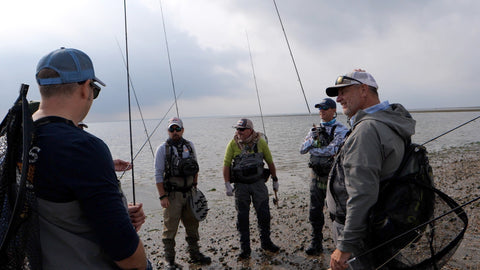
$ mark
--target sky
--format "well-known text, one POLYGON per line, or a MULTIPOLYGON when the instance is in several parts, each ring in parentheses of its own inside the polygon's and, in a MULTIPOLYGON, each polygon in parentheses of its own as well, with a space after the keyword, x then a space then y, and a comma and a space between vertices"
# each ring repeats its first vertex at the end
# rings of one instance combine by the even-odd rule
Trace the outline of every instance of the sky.
POLYGON ((3 2, 0 11, 0 113, 4 115, 16 99, 21 82, 30 85, 28 100, 41 100, 35 80, 36 65, 41 57, 62 46, 82 50, 93 59, 96 76, 107 84, 95 101, 85 121, 89 122, 127 120, 129 104, 125 58, 128 43, 128 65, 131 82, 130 99, 132 119, 140 119, 139 107, 145 119, 158 119, 176 114, 177 107, 180 117, 259 115, 259 100, 264 115, 318 113, 313 106, 326 96, 325 88, 334 84, 336 77, 358 68, 364 69, 374 76, 379 86, 380 99, 402 104, 408 109, 419 109, 479 106, 480 94, 477 84, 480 68, 480 15, 480 0, 337 1, 293 0, 127 0, 127 44, 125 36, 124 2, 109 0, 17 0, 3 2), (302 91, 274 3, 276 3, 295 61, 305 96, 302 91), (168 112, 175 100, 173 88, 177 96, 177 104, 168 112))

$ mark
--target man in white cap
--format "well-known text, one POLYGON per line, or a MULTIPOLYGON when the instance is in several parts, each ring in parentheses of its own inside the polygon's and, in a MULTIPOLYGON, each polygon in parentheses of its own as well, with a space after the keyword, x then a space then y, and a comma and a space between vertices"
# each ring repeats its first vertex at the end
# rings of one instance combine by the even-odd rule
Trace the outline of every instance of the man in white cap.
POLYGON ((270 234, 270 223, 271 217, 269 207, 268 189, 265 183, 264 170, 264 159, 267 164, 270 171, 274 191, 278 191, 279 185, 275 167, 271 153, 267 144, 261 133, 255 131, 251 119, 241 118, 234 127, 236 130, 234 137, 229 143, 225 152, 224 161, 223 174, 227 196, 231 196, 235 195, 235 204, 237 212, 237 229, 240 235, 241 253, 238 255, 241 260, 250 258, 251 253, 249 217, 250 205, 252 201, 257 215, 258 226, 260 233, 261 248, 266 251, 273 252, 278 252, 280 248, 271 241, 270 234), (231 183, 235 184, 235 190, 232 189, 231 183))
POLYGON ((335 153, 343 142, 345 136, 348 130, 341 122, 336 120, 336 102, 330 98, 324 98, 322 101, 314 106, 319 109, 319 114, 321 121, 320 126, 314 126, 307 135, 301 147, 300 152, 302 154, 310 153, 310 159, 309 166, 311 169, 310 197, 309 220, 312 226, 311 241, 310 246, 305 250, 308 255, 319 255, 323 250, 322 244, 323 238, 322 230, 324 225, 324 217, 323 210, 325 201, 328 175, 332 166, 335 153))
POLYGON ((389 177, 398 169, 403 157, 406 143, 414 133, 415 123, 408 111, 401 104, 391 104, 387 101, 380 102, 378 95, 378 86, 372 75, 362 70, 354 71, 338 77, 334 86, 326 88, 327 96, 337 96, 336 102, 342 105, 343 112, 349 119, 351 130, 345 139, 343 147, 339 150, 327 184, 327 202, 328 210, 333 221, 332 232, 336 248, 331 257, 330 265, 333 270, 348 269, 347 261, 353 257, 357 258, 350 263, 352 269, 374 269, 374 259, 367 255, 358 256, 369 248, 367 235, 369 210, 377 201, 380 181, 389 177))
POLYGON ((197 186, 199 166, 198 166, 195 148, 192 142, 183 138, 184 128, 182 120, 178 117, 174 117, 169 120, 167 128, 169 139, 157 148, 155 159, 155 172, 156 184, 159 195, 160 203, 164 209, 163 213, 164 219, 164 228, 162 236, 166 262, 166 269, 176 269, 182 267, 175 262, 175 237, 177 233, 180 219, 185 227, 186 235, 186 239, 190 256, 190 262, 202 265, 211 263, 211 258, 206 256, 200 252, 198 243, 199 239, 199 222, 192 212, 188 199, 192 196, 192 189, 197 186))
POLYGON ((32 160, 35 167, 34 185, 38 203, 38 209, 43 269, 130 269, 145 269, 149 267, 143 245, 136 232, 145 219, 141 205, 136 205, 133 215, 139 219, 130 217, 127 207, 126 199, 120 188, 111 154, 105 143, 97 137, 78 128, 78 123, 84 119, 100 91, 100 85, 106 85, 95 76, 92 62, 88 56, 80 50, 63 47, 44 56, 38 63, 36 76, 41 96, 40 108, 33 114, 36 138, 33 149, 39 158, 32 160))

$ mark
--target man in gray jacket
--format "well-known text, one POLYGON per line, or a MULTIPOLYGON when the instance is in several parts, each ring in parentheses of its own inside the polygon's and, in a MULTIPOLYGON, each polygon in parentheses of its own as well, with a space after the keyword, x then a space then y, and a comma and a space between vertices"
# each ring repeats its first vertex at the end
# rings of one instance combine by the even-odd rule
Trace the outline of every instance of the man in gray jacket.
POLYGON ((356 70, 337 78, 335 85, 326 89, 327 96, 337 96, 336 101, 341 104, 344 113, 349 119, 351 130, 347 136, 343 146, 338 153, 327 186, 327 202, 328 210, 333 221, 333 234, 336 250, 332 253, 330 263, 332 270, 347 269, 349 258, 356 257, 355 261, 349 262, 353 269, 372 269, 371 260, 368 256, 355 257, 368 249, 367 231, 369 210, 377 201, 380 182, 393 174, 400 165, 404 152, 406 140, 414 134, 415 122, 407 110, 401 104, 389 104, 388 101, 380 102, 378 95, 378 86, 373 76, 363 70, 356 70))

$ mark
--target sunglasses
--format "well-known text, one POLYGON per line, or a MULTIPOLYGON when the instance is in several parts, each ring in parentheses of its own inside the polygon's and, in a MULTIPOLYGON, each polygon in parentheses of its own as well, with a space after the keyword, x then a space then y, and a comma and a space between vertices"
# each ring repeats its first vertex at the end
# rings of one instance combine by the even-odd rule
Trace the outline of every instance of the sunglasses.
POLYGON ((175 131, 177 132, 181 132, 182 130, 182 128, 178 126, 172 126, 168 128, 168 131, 172 133, 175 131))
POLYGON ((319 107, 319 110, 326 110, 330 109, 330 108, 326 106, 321 106, 323 107, 319 107))
POLYGON ((238 128, 235 130, 240 131, 242 132, 246 130, 246 128, 238 128))
POLYGON ((360 84, 364 84, 364 83, 356 79, 346 76, 339 76, 336 81, 335 84, 335 85, 344 84, 352 84, 354 82, 358 82, 360 84))
POLYGON ((98 96, 101 89, 101 88, 92 81, 90 83, 90 87, 92 87, 93 91, 93 99, 96 99, 98 96))

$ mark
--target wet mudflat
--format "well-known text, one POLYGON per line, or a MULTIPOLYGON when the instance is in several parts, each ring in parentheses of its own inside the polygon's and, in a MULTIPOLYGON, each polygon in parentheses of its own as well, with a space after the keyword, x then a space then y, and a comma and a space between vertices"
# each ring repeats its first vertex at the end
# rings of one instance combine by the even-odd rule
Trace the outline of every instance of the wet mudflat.
MULTIPOLYGON (((261 250, 258 231, 256 227, 256 218, 252 209, 250 214, 252 258, 247 261, 238 261, 237 257, 240 252, 239 241, 235 226, 235 210, 232 198, 213 199, 209 200, 210 213, 207 219, 200 224, 201 250, 213 259, 211 265, 205 266, 192 265, 188 263, 188 255, 186 251, 185 232, 181 224, 177 237, 177 262, 187 269, 328 269, 329 257, 334 248, 330 233, 331 222, 326 220, 324 232, 324 253, 319 256, 306 256, 304 249, 309 246, 311 228, 308 221, 309 191, 302 186, 297 189, 282 190, 280 185, 279 204, 278 208, 270 202, 272 218, 272 241, 281 247, 280 253, 272 254, 261 250)), ((464 146, 430 154, 430 162, 433 168, 437 187, 461 204, 480 196, 480 143, 464 146)), ((464 208, 469 218, 469 225, 462 243, 450 261, 443 269, 480 269, 480 200, 464 208)), ((160 270, 164 267, 163 256, 163 246, 161 240, 162 220, 161 215, 149 216, 139 235, 144 242, 148 256, 154 265, 160 270)))

